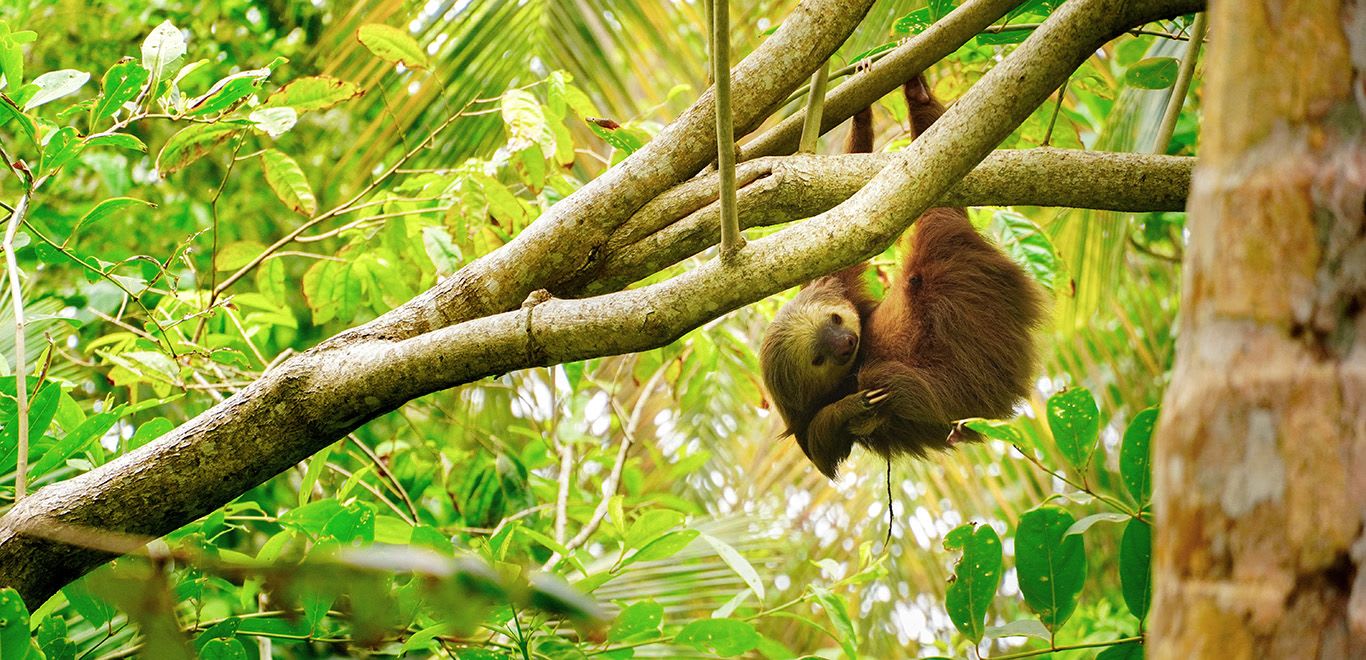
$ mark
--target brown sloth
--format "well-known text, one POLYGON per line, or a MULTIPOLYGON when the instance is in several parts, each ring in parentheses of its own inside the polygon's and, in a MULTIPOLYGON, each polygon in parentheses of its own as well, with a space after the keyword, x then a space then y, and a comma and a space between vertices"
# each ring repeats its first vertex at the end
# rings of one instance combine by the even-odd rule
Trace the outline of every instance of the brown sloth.
MULTIPOLYGON (((821 472, 832 479, 856 442, 886 458, 903 454, 919 457, 961 441, 980 440, 980 436, 954 422, 969 417, 1001 418, 1011 416, 1017 403, 1030 392, 1037 357, 1033 333, 1044 317, 1045 296, 1023 269, 977 232, 962 208, 932 208, 914 222, 902 267, 880 302, 871 297, 864 279, 865 263, 813 280, 779 312, 765 334, 760 354, 763 377, 770 396, 802 450, 821 472)), ((944 111, 921 76, 903 86, 914 136, 920 136, 944 111)), ((846 149, 851 152, 872 150, 871 110, 855 115, 846 149)))

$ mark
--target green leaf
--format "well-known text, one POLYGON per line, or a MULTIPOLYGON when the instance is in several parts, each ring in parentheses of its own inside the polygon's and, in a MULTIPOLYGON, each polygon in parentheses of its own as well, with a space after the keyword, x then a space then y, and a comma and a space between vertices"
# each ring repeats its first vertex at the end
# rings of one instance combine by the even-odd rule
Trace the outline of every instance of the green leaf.
POLYGON ((435 268, 438 274, 446 275, 458 270, 463 260, 462 254, 445 228, 438 226, 429 226, 422 229, 422 239, 425 252, 435 268))
POLYGON ((156 205, 146 201, 130 197, 116 197, 102 201, 85 214, 76 224, 72 231, 73 236, 83 225, 98 222, 118 212, 130 207, 141 206, 154 209, 156 205))
POLYGON ((1055 633, 1075 610, 1086 577, 1087 566, 1082 535, 1062 536, 1074 521, 1072 514, 1056 506, 1044 506, 1025 513, 1020 519, 1015 540, 1015 547, 1019 585, 1027 603, 1039 616, 1044 625, 1055 633))
POLYGON ((390 62, 400 62, 409 68, 418 69, 429 69, 426 53, 414 38, 407 31, 387 25, 371 23, 361 26, 356 34, 358 39, 373 55, 390 62))
POLYGON ((1056 290, 1056 283, 1063 268, 1062 262, 1047 232, 1032 220, 1020 213, 1009 210, 1000 210, 992 214, 992 226, 999 238, 999 242, 1016 262, 1020 263, 1033 278, 1051 291, 1056 290))
POLYGON ((0 93, 0 126, 12 119, 16 122, 23 133, 33 142, 37 145, 36 128, 32 118, 27 115, 6 96, 0 93))
POLYGON ((606 618, 602 608, 595 600, 579 591, 555 574, 536 572, 529 577, 529 585, 531 592, 531 604, 538 609, 555 616, 564 617, 581 624, 599 625, 606 618))
POLYGON ((1066 536, 1077 535, 1085 533, 1092 526, 1100 522, 1109 522, 1120 523, 1133 519, 1128 514, 1113 512, 1103 512, 1088 516, 1072 524, 1063 535, 1066 536))
POLYGON ((300 113, 328 108, 363 94, 356 84, 328 76, 315 76, 294 80, 270 96, 262 106, 267 107, 289 107, 300 113))
POLYGON ((302 169, 294 159, 277 149, 266 149, 261 155, 262 166, 267 183, 280 201, 293 210, 307 217, 312 216, 317 210, 316 198, 302 169))
POLYGON ((1074 387, 1058 392, 1047 401, 1047 413, 1049 425, 1060 452, 1071 465, 1079 470, 1084 469, 1089 462, 1099 437, 1099 412, 1092 394, 1085 387, 1074 387))
POLYGON ((666 558, 672 556, 692 542, 698 535, 697 530, 682 530, 664 535, 647 544, 638 551, 623 561, 620 566, 624 566, 641 561, 652 561, 666 558))
POLYGON ((639 130, 626 127, 607 128, 588 120, 587 125, 592 132, 611 146, 625 156, 629 155, 640 149, 648 140, 648 136, 639 130))
POLYGON ((1010 423, 997 420, 972 419, 964 421, 967 428, 977 432, 986 438, 1001 440, 1017 447, 1023 447, 1025 443, 1024 437, 1010 423))
POLYGON ((135 99, 141 92, 149 77, 149 72, 135 61, 130 59, 111 66, 102 79, 102 93, 95 110, 95 118, 101 119, 113 116, 127 103, 135 99))
POLYGON ((168 19, 153 29, 141 46, 142 67, 158 80, 166 80, 173 65, 186 53, 187 45, 185 37, 168 19))
POLYGON ((334 515, 321 530, 320 538, 332 538, 343 544, 358 540, 371 543, 374 539, 375 517, 374 509, 365 502, 354 501, 334 515))
POLYGON ((298 506, 302 507, 308 503, 320 476, 325 469, 326 463, 335 445, 329 445, 309 459, 307 467, 299 489, 298 498, 298 506))
POLYGON ((0 588, 0 658, 17 658, 22 659, 28 657, 30 645, 29 613, 17 591, 9 587, 0 588))
POLYGON ((841 645, 846 657, 855 660, 859 657, 857 652, 858 644, 858 635, 843 600, 826 589, 812 586, 810 590, 835 627, 838 633, 835 639, 841 645))
POLYGON ((139 139, 133 135, 120 133, 115 133, 85 138, 84 142, 86 147, 107 146, 133 150, 146 153, 148 147, 139 139))
POLYGON ((187 102, 188 116, 198 116, 219 113, 225 111, 255 91, 271 72, 271 68, 260 68, 231 74, 214 83, 206 93, 187 102))
POLYGON ((75 660, 77 647, 68 637, 68 628, 64 617, 53 615, 42 619, 37 632, 36 639, 46 660, 75 660))
POLYGON ((1152 474, 1151 469, 1151 440, 1159 412, 1158 408, 1154 407, 1138 412, 1125 430, 1120 451, 1119 463, 1121 478, 1127 490, 1140 506, 1146 505, 1151 497, 1152 474))
POLYGON ((759 636, 753 625, 746 622, 730 619, 700 619, 686 625, 676 638, 674 642, 725 657, 737 656, 756 648, 759 642, 759 636))
POLYGON ((118 420, 118 416, 111 413, 100 413, 87 418, 61 440, 46 451, 38 461, 31 466, 30 473, 31 477, 41 476, 61 466, 67 459, 98 441, 118 420))
POLYGON ((644 512, 630 525, 624 539, 624 544, 627 549, 639 548, 667 532, 683 524, 685 517, 682 513, 668 509, 652 509, 644 512))
POLYGON ((91 77, 89 73, 72 69, 66 69, 45 73, 34 79, 31 83, 38 87, 38 91, 25 103, 23 110, 27 111, 78 91, 91 77))
POLYGON ((1143 59, 1129 68, 1125 73, 1125 82, 1132 86, 1144 89, 1164 89, 1173 85, 1179 73, 1179 63, 1177 59, 1170 57, 1156 57, 1143 59))
POLYGON ((732 546, 713 536, 703 533, 700 537, 709 544, 726 563, 746 584, 761 600, 766 596, 763 582, 758 573, 748 561, 732 546))
POLYGON ((239 122, 221 122, 210 124, 193 124, 171 136, 164 145, 157 159, 157 169, 161 178, 165 178, 185 167, 207 154, 213 147, 233 136, 245 127, 239 122))
MULTIPOLYGON (((28 425, 31 453, 35 450, 35 440, 42 437, 46 432, 55 414, 60 400, 61 388, 53 383, 47 383, 29 400, 28 425)), ((0 474, 10 473, 16 469, 18 453, 18 408, 0 429, 0 474)))
POLYGON ((622 642, 639 636, 645 639, 652 639, 660 634, 664 611, 662 606, 651 600, 647 600, 629 605, 621 610, 607 636, 608 642, 622 642))
POLYGON ((1136 642, 1127 642, 1129 643, 1120 644, 1106 648, 1096 655, 1095 660, 1144 660, 1145 653, 1143 644, 1136 642))
POLYGON ((986 46, 1011 44, 1023 42, 1034 32, 1032 30, 1020 29, 1006 29, 998 32, 985 32, 981 33, 976 36, 976 42, 980 45, 986 46))
POLYGON ((69 127, 63 127, 52 134, 42 149, 39 171, 40 176, 49 174, 57 170, 77 156, 85 146, 83 141, 79 137, 75 128, 69 127))
POLYGON ((955 574, 947 588, 945 606, 955 627, 975 644, 980 642, 984 634, 987 612, 1000 584, 1002 575, 1002 551, 1000 538, 990 525, 965 524, 951 531, 945 538, 944 547, 949 550, 959 550, 963 553, 955 566, 955 574))
POLYGON ((247 652, 241 641, 235 638, 217 638, 207 641, 199 651, 199 660, 246 660, 248 656, 247 652))
POLYGON ((1123 597, 1128 608, 1141 622, 1145 618, 1151 603, 1152 577, 1151 571, 1152 559, 1152 529, 1150 524, 1133 518, 1125 528, 1120 544, 1119 567, 1123 597))

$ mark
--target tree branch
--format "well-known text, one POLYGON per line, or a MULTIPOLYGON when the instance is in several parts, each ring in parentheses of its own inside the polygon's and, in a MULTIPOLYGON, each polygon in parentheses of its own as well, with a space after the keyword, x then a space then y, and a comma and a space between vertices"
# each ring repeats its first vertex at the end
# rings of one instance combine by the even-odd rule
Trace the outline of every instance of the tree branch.
MULTIPOLYGON (((817 217, 751 243, 724 269, 715 259, 679 277, 647 287, 581 300, 551 300, 449 326, 449 320, 491 304, 497 306, 538 278, 561 278, 583 264, 582 251, 601 244, 648 198, 666 189, 674 173, 699 164, 714 145, 703 139, 700 154, 659 137, 651 158, 631 168, 615 168, 582 189, 590 192, 563 200, 519 238, 487 259, 459 284, 435 289, 384 321, 332 339, 267 372, 260 380, 162 437, 96 469, 36 491, 0 518, 0 584, 14 587, 33 608, 65 584, 112 557, 109 552, 48 539, 45 531, 57 526, 78 526, 136 535, 161 536, 208 513, 376 417, 422 395, 510 370, 655 348, 728 311, 879 252, 979 162, 1080 64, 1112 35, 1155 18, 1199 10, 1198 0, 1130 0, 1117 9, 1110 0, 1073 0, 1062 5, 1048 21, 853 197, 817 217), (475 303, 446 299, 479 282, 475 303), (568 252, 562 261, 547 256, 550 249, 568 252), (443 302, 458 306, 455 313, 438 312, 443 302), (553 272, 528 276, 542 263, 553 272), (610 218, 598 223, 590 211, 600 211, 610 218), (448 324, 424 334, 411 334, 444 322, 448 324), (418 319, 413 311, 425 309, 430 317, 418 319)), ((805 35, 806 66, 785 71, 794 87, 828 56, 828 50, 810 46, 840 41, 810 34, 817 23, 845 27, 847 17, 834 13, 813 16, 799 10, 782 28, 805 35)), ((737 67, 737 108, 747 108, 743 126, 759 115, 753 111, 756 96, 781 97, 791 87, 740 90, 738 81, 760 75, 755 64, 742 76, 753 56, 737 67)), ((709 133, 711 106, 701 101, 667 133, 675 139, 685 126, 700 136, 709 133)), ((807 2, 802 7, 838 4, 807 2)))

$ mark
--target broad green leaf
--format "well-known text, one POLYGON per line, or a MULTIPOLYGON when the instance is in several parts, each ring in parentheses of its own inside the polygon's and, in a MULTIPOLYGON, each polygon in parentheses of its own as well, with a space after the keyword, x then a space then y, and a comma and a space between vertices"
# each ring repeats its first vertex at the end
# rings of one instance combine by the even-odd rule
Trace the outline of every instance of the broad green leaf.
POLYGON ((759 635, 752 624, 734 619, 702 619, 688 623, 675 639, 676 643, 688 646, 723 657, 733 657, 747 652, 755 648, 759 642, 759 635))
POLYGON ((406 31, 389 25, 372 23, 361 26, 356 34, 358 39, 373 55, 390 62, 400 62, 409 68, 425 69, 429 67, 426 53, 414 38, 406 31))
POLYGON ((764 584, 758 573, 748 561, 732 546, 713 536, 703 533, 700 537, 709 544, 726 563, 746 584, 761 600, 765 597, 764 584))
POLYGON ((130 59, 111 66, 102 78, 102 92, 95 109, 95 117, 101 119, 115 115, 126 103, 135 99, 141 92, 149 77, 149 72, 135 61, 130 59))
POLYGON ((310 501, 315 487, 321 474, 325 470, 326 464, 335 445, 329 445, 309 459, 307 467, 298 492, 298 506, 302 507, 310 501))
POLYGON ((648 136, 641 131, 627 127, 606 128, 593 121, 588 121, 587 124, 590 130, 624 156, 628 156, 641 148, 648 140, 648 136))
POLYGON ((85 621, 95 626, 101 626, 110 621, 117 612, 115 607, 104 599, 92 593, 89 586, 90 578, 86 576, 64 587, 61 592, 85 621))
POLYGON ((166 80, 171 67, 186 53, 187 47, 186 37, 168 20, 157 25, 141 45, 142 67, 158 80, 166 80))
POLYGON ((1071 465, 1079 470, 1084 469, 1089 462, 1099 437, 1099 412, 1091 392, 1083 387, 1073 387, 1054 394, 1047 402, 1047 413, 1049 425, 1060 452, 1071 465))
POLYGON ((63 127, 52 134, 42 149, 42 154, 39 169, 39 176, 47 175, 57 170, 77 156, 84 147, 84 143, 79 137, 75 128, 69 127, 63 127))
POLYGON ((1136 642, 1127 642, 1129 643, 1120 644, 1104 649, 1096 655, 1095 660, 1144 660, 1145 653, 1143 644, 1136 642))
POLYGON ((1014 260, 1024 266, 1028 273, 1037 281, 1051 291, 1055 290, 1059 274, 1063 271, 1062 263, 1052 242, 1047 233, 1029 218, 1017 212, 1009 210, 1001 210, 992 214, 992 225, 1000 238, 1000 242, 1014 260))
POLYGON ((138 151, 146 153, 147 149, 146 144, 133 135, 121 133, 114 133, 86 138, 84 141, 86 147, 107 146, 138 151))
POLYGON ((374 510, 368 503, 354 501, 334 515, 323 528, 320 534, 320 538, 332 538, 343 544, 358 540, 368 543, 374 541, 375 515, 374 510))
POLYGON ((667 509, 650 509, 641 514, 631 525, 625 537, 624 542, 627 549, 639 548, 667 532, 676 528, 683 524, 685 518, 682 513, 667 509))
POLYGON ((957 550, 963 552, 955 567, 954 576, 947 587, 945 606, 956 628, 976 645, 983 637, 987 612, 999 586, 1002 575, 1002 550, 1000 538, 990 525, 965 524, 951 531, 945 538, 944 545, 947 550, 957 550))
POLYGON ((425 252, 435 268, 438 274, 444 275, 452 273, 458 270, 463 260, 462 254, 445 228, 438 226, 430 226, 422 228, 422 239, 425 252))
POLYGON ((1056 506, 1043 506, 1027 512, 1021 516, 1015 539, 1015 547, 1019 585, 1027 603, 1039 616, 1044 625, 1055 632, 1065 623, 1075 609, 1086 577, 1087 566, 1082 535, 1062 536, 1074 521, 1072 514, 1056 506))
POLYGON ((215 638, 206 642, 200 650, 198 656, 202 660, 244 660, 248 658, 247 652, 240 640, 233 638, 215 638))
POLYGON ((699 533, 695 530, 682 530, 664 535, 647 544, 638 551, 623 561, 622 566, 641 561, 652 561, 667 558, 677 553, 694 540, 699 533))
POLYGON ((977 432, 986 438, 1001 440, 1018 447, 1023 447, 1025 443, 1024 437, 1010 423, 997 420, 972 419, 964 421, 967 428, 977 432))
POLYGON ((621 610, 607 636, 609 642, 621 642, 640 636, 646 639, 651 639, 659 635, 663 618, 664 608, 651 599, 631 604, 621 610))
POLYGON ((43 653, 45 660, 75 660, 77 647, 68 637, 68 628, 64 617, 53 615, 42 619, 37 632, 36 639, 43 653))
POLYGON ((1083 534, 1092 526, 1100 522, 1104 522, 1123 523, 1133 518, 1127 514, 1115 512, 1102 512, 1090 515, 1072 524, 1063 535, 1065 536, 1078 535, 1083 534))
POLYGON ((72 231, 73 236, 81 227, 87 224, 96 223, 116 213, 131 207, 141 206, 154 209, 156 205, 146 201, 128 197, 116 197, 102 201, 85 214, 77 223, 72 231))
MULTIPOLYGON (((34 441, 45 434, 55 415, 60 399, 61 388, 52 383, 48 383, 29 399, 28 426, 31 453, 34 449, 34 441)), ((5 474, 15 470, 18 456, 18 412, 17 408, 0 429, 0 474, 5 474)))
POLYGON ((35 477, 45 474, 62 465, 67 459, 98 441, 118 420, 118 416, 110 413, 101 413, 89 417, 43 454, 41 458, 31 466, 30 474, 35 477))
POLYGON ((164 145, 157 159, 157 170, 162 179, 185 167, 207 154, 212 148, 242 130, 244 126, 236 122, 222 122, 210 124, 193 124, 171 136, 164 145))
POLYGON ((37 32, 29 31, 12 31, 7 22, 0 20, 0 74, 4 75, 9 88, 13 90, 17 89, 23 84, 24 76, 24 62, 22 45, 36 40, 37 32))
POLYGON ((539 153, 545 155, 553 155, 553 145, 547 144, 554 140, 547 128, 547 120, 543 109, 538 100, 528 90, 514 89, 505 93, 502 97, 501 112, 508 138, 506 149, 510 152, 516 153, 535 147, 540 147, 539 153), (551 147, 548 151, 545 146, 551 147))
POLYGON ((400 654, 416 651, 426 651, 433 650, 433 640, 440 636, 451 634, 454 629, 449 623, 439 623, 419 630, 409 637, 400 648, 400 654))
POLYGON ((1152 472, 1151 467, 1151 439, 1160 409, 1154 407, 1138 412, 1125 430, 1120 451, 1120 474, 1126 489, 1140 506, 1146 505, 1151 497, 1152 472))
POLYGON ((198 116, 223 112, 245 98, 258 88, 261 82, 271 74, 271 68, 260 68, 231 74, 214 83, 204 94, 187 102, 187 115, 198 116))
POLYGON ((1149 523, 1133 518, 1124 530, 1120 546, 1119 567, 1123 597, 1128 608, 1141 622, 1145 617, 1151 604, 1152 576, 1151 572, 1152 560, 1152 529, 1149 523))
POLYGON ((1027 39, 1033 32, 1032 30, 1020 29, 1004 29, 997 32, 984 32, 977 35, 975 40, 978 44, 987 46, 1000 45, 1019 43, 1027 39))
POLYGON ((1179 63, 1177 59, 1169 57, 1155 57, 1144 59, 1130 67, 1125 73, 1125 82, 1130 85, 1145 89, 1164 89, 1173 85, 1179 73, 1179 63))
POLYGON ((30 647, 29 612, 17 591, 9 587, 0 588, 0 658, 27 658, 30 647))
POLYGON ((280 201, 293 210, 308 218, 317 212, 317 203, 308 181, 302 169, 295 160, 286 154, 276 149, 267 149, 261 155, 262 166, 267 183, 280 201))
POLYGON ((278 137, 291 129, 297 124, 298 113, 293 107, 265 107, 253 111, 247 116, 255 128, 266 133, 273 138, 278 137))
POLYGON ((300 113, 328 108, 363 94, 356 84, 328 76, 314 76, 294 80, 270 96, 262 106, 267 107, 289 107, 300 113))
POLYGON ((825 589, 812 586, 811 592, 820 604, 826 615, 834 625, 837 632, 836 640, 841 646, 847 658, 855 660, 859 657, 857 651, 859 643, 857 631, 848 612, 843 599, 825 589))
POLYGON ((90 73, 72 69, 66 69, 45 73, 34 79, 32 83, 38 87, 38 91, 24 104, 24 110, 27 111, 78 91, 90 78, 90 73))

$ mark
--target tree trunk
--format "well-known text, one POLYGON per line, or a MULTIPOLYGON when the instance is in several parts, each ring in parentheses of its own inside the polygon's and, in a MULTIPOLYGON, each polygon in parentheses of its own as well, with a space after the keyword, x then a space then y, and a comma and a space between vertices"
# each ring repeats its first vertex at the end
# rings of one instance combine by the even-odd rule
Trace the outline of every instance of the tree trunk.
POLYGON ((1213 2, 1202 150, 1189 205, 1190 244, 1185 270, 1177 361, 1156 441, 1155 469, 1157 530, 1152 655, 1159 658, 1358 658, 1366 654, 1366 563, 1366 319, 1366 143, 1362 136, 1366 97, 1366 4, 1351 0, 1296 0, 1282 3, 1213 2))

